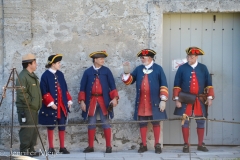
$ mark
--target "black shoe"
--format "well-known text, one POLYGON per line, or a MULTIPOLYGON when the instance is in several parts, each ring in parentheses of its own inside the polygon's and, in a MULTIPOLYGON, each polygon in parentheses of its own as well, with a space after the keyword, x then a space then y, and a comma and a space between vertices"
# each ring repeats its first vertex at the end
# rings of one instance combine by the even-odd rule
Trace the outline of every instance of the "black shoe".
POLYGON ((41 152, 29 152, 29 156, 32 157, 34 157, 41 156, 41 152))
POLYGON ((140 147, 138 151, 138 153, 142 153, 146 151, 147 151, 147 146, 143 146, 143 143, 140 143, 140 147))
POLYGON ((197 150, 205 152, 208 152, 208 150, 205 145, 205 143, 202 143, 202 146, 198 146, 197 149, 197 150))
POLYGON ((63 154, 70 154, 70 152, 64 147, 65 148, 60 148, 59 152, 63 154))
POLYGON ((185 142, 183 149, 184 154, 185 153, 189 153, 189 145, 186 143, 185 142))
POLYGON ((55 154, 56 153, 54 149, 55 148, 49 148, 48 153, 49 154, 55 154))
POLYGON ((89 147, 85 148, 85 150, 83 152, 85 153, 94 152, 94 148, 92 147, 87 146, 89 147))
POLYGON ((106 153, 112 153, 112 147, 106 147, 106 153))
POLYGON ((157 143, 155 146, 155 153, 159 154, 162 153, 161 146, 161 144, 157 143))

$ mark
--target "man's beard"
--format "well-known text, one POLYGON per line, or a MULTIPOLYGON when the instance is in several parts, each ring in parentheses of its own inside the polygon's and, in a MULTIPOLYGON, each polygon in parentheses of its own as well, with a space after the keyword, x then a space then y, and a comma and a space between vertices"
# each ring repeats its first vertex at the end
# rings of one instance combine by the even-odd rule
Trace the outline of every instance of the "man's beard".
POLYGON ((141 64, 145 65, 143 66, 147 66, 149 64, 146 62, 141 64))

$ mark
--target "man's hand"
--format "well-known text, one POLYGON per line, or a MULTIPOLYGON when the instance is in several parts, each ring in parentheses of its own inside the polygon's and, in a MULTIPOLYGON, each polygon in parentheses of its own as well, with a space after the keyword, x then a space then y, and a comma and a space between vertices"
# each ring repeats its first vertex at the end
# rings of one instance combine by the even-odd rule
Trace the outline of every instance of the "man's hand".
POLYGON ((177 108, 181 108, 182 106, 181 102, 180 102, 177 100, 175 101, 176 105, 177 108))
POLYGON ((159 105, 160 111, 163 112, 165 110, 166 106, 166 101, 161 101, 159 105))
POLYGON ((72 106, 72 104, 68 104, 68 105, 69 110, 72 106))
POLYGON ((131 70, 130 63, 128 62, 124 62, 123 65, 123 69, 125 74, 129 74, 131 70))
POLYGON ((206 102, 209 108, 212 104, 212 99, 207 98, 207 101, 206 102))
POLYGON ((113 99, 112 100, 110 103, 112 103, 113 107, 116 107, 118 103, 118 101, 116 97, 113 99))
POLYGON ((54 104, 50 107, 53 109, 57 110, 57 106, 54 104))
POLYGON ((86 112, 86 105, 84 101, 81 101, 80 104, 81 110, 85 112, 86 112))

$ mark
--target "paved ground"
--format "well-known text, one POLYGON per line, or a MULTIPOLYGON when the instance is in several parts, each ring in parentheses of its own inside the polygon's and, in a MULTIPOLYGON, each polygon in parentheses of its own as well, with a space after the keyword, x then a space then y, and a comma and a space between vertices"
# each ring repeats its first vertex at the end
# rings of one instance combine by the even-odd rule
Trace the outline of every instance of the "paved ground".
MULTIPOLYGON (((181 146, 164 146, 163 153, 159 154, 155 154, 154 151, 151 150, 141 154, 137 153, 137 150, 123 151, 114 151, 113 153, 109 154, 104 153, 104 151, 97 151, 93 153, 87 153, 89 154, 82 153, 82 151, 77 152, 77 151, 73 152, 72 150, 71 154, 67 155, 55 154, 57 155, 48 155, 48 159, 51 160, 189 160, 191 156, 187 153, 183 153, 181 152, 182 148, 181 146)), ((240 160, 240 146, 234 147, 210 146, 207 148, 211 151, 207 152, 201 152, 196 150, 196 146, 192 146, 191 159, 194 160, 240 160)), ((14 156, 13 159, 18 160, 45 160, 46 156, 42 155, 42 156, 34 158, 27 157, 23 156, 14 156)), ((9 157, 0 157, 0 160, 10 159, 9 158, 9 157)))

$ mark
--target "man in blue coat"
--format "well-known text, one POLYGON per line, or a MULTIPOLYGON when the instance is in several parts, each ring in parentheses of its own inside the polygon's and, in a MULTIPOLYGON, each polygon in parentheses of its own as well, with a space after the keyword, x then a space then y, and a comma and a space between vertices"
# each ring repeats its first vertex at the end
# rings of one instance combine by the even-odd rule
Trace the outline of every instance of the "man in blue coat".
MULTIPOLYGON (((148 120, 156 120, 167 119, 166 110, 165 112, 166 102, 168 99, 168 90, 166 78, 163 70, 161 66, 155 63, 153 59, 156 53, 154 50, 149 49, 145 49, 140 51, 137 55, 142 60, 142 65, 136 67, 134 71, 130 75, 130 62, 124 62, 123 64, 124 72, 123 77, 123 81, 127 86, 136 82, 136 99, 134 117, 135 120, 143 121, 148 120)), ((146 140, 147 130, 147 123, 143 122, 139 124, 140 126, 140 130, 142 142, 138 151, 140 153, 147 151, 147 144, 146 140)), ((155 140, 155 153, 159 154, 162 152, 160 142, 159 144, 160 134, 160 126, 159 122, 152 122, 155 140)))
MULTIPOLYGON (((112 73, 109 68, 103 66, 105 59, 108 55, 105 51, 99 51, 91 53, 89 56, 93 59, 93 66, 85 70, 80 83, 80 90, 78 98, 78 101, 81 107, 82 111, 82 115, 84 119, 88 119, 89 124, 96 124, 96 117, 99 112, 102 124, 104 123, 102 126, 104 130, 104 133, 106 141, 106 153, 112 153, 111 138, 111 127, 108 121, 109 115, 112 119, 114 115, 111 106, 111 104, 114 108, 117 104, 119 98, 114 79, 112 73)), ((96 125, 88 125, 88 140, 89 146, 82 152, 86 153, 90 152, 94 152, 94 143, 95 131, 96 125)))
MULTIPOLYGON (((179 67, 175 76, 174 86, 173 93, 173 99, 176 103, 176 108, 173 114, 183 116, 183 114, 190 116, 206 117, 207 113, 206 107, 211 105, 214 97, 214 93, 211 78, 208 71, 207 67, 203 64, 197 61, 199 55, 204 55, 204 51, 197 47, 190 47, 186 49, 188 63, 183 64, 179 67), (179 101, 180 92, 189 94, 198 95, 195 99, 194 104, 189 104, 189 102, 179 101)), ((198 144, 198 150, 202 151, 207 152, 208 150, 203 142, 204 132, 204 128, 205 120, 196 120, 197 124, 198 144)), ((184 142, 183 152, 188 153, 189 151, 189 141, 188 143, 189 135, 189 121, 186 120, 182 126, 182 131, 184 142)), ((187 96, 185 99, 189 99, 187 96)))
MULTIPOLYGON (((48 149, 49 154, 53 154, 55 153, 53 141, 54 141, 54 129, 56 124, 62 125, 66 124, 66 120, 68 115, 69 109, 70 107, 71 109, 72 102, 73 104, 72 99, 67 87, 66 81, 64 77, 64 74, 59 70, 61 66, 62 55, 60 54, 55 54, 57 55, 52 55, 48 57, 48 60, 46 66, 44 66, 48 69, 42 74, 40 85, 41 90, 43 99, 42 100, 42 108, 40 109, 39 116, 39 123, 43 125, 53 125, 53 127, 47 127, 48 138, 49 146, 49 151, 48 149)), ((65 126, 59 126, 58 128, 59 132, 60 148, 59 152, 63 154, 69 154, 70 152, 66 149, 64 144, 65 138, 65 126)))

